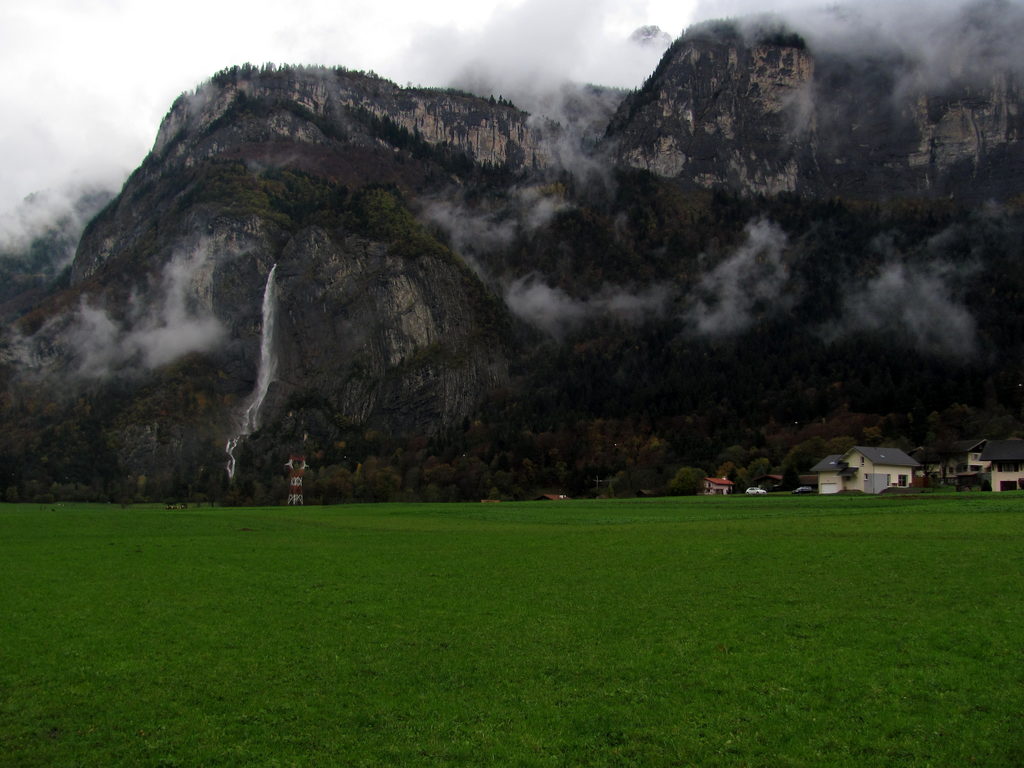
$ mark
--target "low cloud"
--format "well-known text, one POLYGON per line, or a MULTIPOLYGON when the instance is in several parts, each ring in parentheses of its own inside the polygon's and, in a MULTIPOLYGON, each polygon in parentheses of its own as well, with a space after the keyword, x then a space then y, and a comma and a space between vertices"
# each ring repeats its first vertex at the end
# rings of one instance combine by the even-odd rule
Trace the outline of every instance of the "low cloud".
POLYGON ((520 222, 506 211, 478 210, 458 201, 432 200, 421 210, 421 217, 439 228, 447 235, 452 249, 466 260, 482 278, 482 269, 474 255, 504 248, 511 244, 521 230, 520 222))
POLYGON ((534 273, 513 279, 506 275, 494 274, 488 266, 492 258, 523 238, 548 225, 559 213, 573 207, 557 191, 546 187, 522 187, 514 190, 499 209, 477 209, 458 201, 434 200, 421 211, 421 217, 445 231, 453 248, 471 267, 483 281, 502 293, 505 303, 515 315, 558 340, 588 321, 608 317, 627 324, 635 325, 664 314, 673 292, 667 286, 657 285, 640 288, 606 285, 595 295, 588 298, 575 298, 561 288, 548 284, 540 274, 534 273))
POLYGON ((672 36, 649 33, 632 37, 629 30, 608 26, 609 19, 618 15, 637 16, 639 3, 612 3, 606 0, 572 0, 555 4, 542 0, 528 0, 500 10, 482 28, 469 30, 448 26, 422 33, 400 57, 401 69, 416 72, 417 82, 444 84, 484 96, 503 96, 531 115, 532 126, 545 137, 546 151, 553 164, 581 178, 607 181, 605 163, 588 152, 603 135, 609 119, 628 91, 641 85, 657 65, 672 36))
POLYGON ((895 341, 910 345, 919 352, 936 356, 966 359, 972 358, 976 350, 976 321, 967 308, 956 300, 952 286, 962 277, 962 269, 945 262, 934 262, 924 265, 890 261, 882 266, 877 275, 844 298, 838 333, 833 328, 828 336, 846 336, 859 332, 869 332, 880 336, 891 335, 895 341))
POLYGON ((397 56, 403 71, 415 72, 419 82, 447 84, 475 89, 482 86, 506 97, 552 92, 566 82, 589 82, 628 88, 639 86, 658 62, 662 48, 655 44, 644 45, 630 38, 630 30, 612 29, 605 23, 624 5, 606 0, 569 0, 555 4, 544 0, 526 0, 513 6, 499 9, 481 28, 460 30, 453 25, 436 28, 418 35, 411 46, 397 56))
POLYGON ((501 251, 509 247, 521 236, 530 234, 545 226, 559 213, 573 207, 564 198, 548 189, 537 187, 520 187, 512 190, 504 205, 496 208, 481 209, 470 206, 460 200, 433 199, 419 212, 423 219, 441 229, 447 236, 452 247, 484 282, 491 282, 497 277, 489 273, 484 264, 487 254, 501 251))
POLYGON ((225 330, 203 299, 204 287, 208 278, 211 260, 204 244, 192 251, 177 254, 166 266, 156 290, 148 295, 135 295, 130 304, 127 322, 118 321, 102 308, 92 306, 83 301, 73 322, 64 335, 64 342, 76 357, 78 373, 87 378, 101 378, 119 371, 139 367, 149 370, 169 363, 188 353, 211 351, 223 340, 225 330))
MULTIPOLYGON (((778 0, 770 6, 771 18, 804 36, 813 51, 837 53, 862 64, 878 56, 890 62, 894 98, 905 99, 908 94, 939 91, 956 81, 978 82, 988 80, 993 73, 1008 71, 1019 73, 1024 69, 1024 53, 1019 44, 1024 28, 1024 8, 1018 0, 911 0, 895 3, 884 0, 850 0, 838 3, 821 3, 805 0, 778 0)), ((740 18, 744 26, 753 29, 766 22, 765 5, 747 0, 702 0, 697 5, 695 19, 740 18)))
POLYGON ((20 255, 38 238, 48 236, 58 249, 49 255, 53 263, 49 265, 57 269, 67 265, 74 256, 74 250, 86 224, 113 196, 113 192, 97 187, 73 186, 39 192, 29 196, 13 209, 0 212, 0 253, 20 255))
POLYGON ((756 315, 760 313, 771 314, 792 306, 793 298, 784 294, 783 290, 789 278, 789 267, 784 258, 788 242, 787 234, 777 225, 764 219, 747 223, 745 242, 703 277, 698 285, 686 316, 700 334, 712 336, 730 335, 743 332, 752 324, 756 315))
POLYGON ((585 299, 574 298, 562 289, 548 285, 537 275, 533 274, 514 281, 506 289, 504 297, 507 305, 514 314, 558 340, 587 321, 600 318, 611 317, 626 324, 635 325, 663 315, 671 296, 671 291, 667 286, 657 285, 638 290, 607 286, 595 296, 585 299))

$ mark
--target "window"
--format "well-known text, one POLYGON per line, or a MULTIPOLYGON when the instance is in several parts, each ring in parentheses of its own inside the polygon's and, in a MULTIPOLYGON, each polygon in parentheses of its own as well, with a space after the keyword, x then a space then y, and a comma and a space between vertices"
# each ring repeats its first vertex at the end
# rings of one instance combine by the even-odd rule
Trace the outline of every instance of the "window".
POLYGON ((898 477, 898 483, 897 483, 899 487, 908 487, 908 475, 900 474, 898 477))

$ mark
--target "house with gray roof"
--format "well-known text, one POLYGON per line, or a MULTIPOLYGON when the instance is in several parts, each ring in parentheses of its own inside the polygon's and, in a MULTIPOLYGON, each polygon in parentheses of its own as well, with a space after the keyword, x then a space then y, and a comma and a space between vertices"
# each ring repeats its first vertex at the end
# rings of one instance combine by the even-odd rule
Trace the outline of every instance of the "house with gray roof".
POLYGON ((992 491, 998 492, 1003 491, 1016 490, 1024 488, 1024 440, 1016 439, 1006 440, 988 440, 980 455, 980 461, 989 462, 990 479, 992 491))
POLYGON ((899 449, 888 447, 854 446, 845 453, 827 456, 810 469, 818 475, 818 489, 820 494, 831 494, 847 491, 858 491, 877 494, 892 488, 912 488, 914 471, 921 466, 918 461, 899 449))
POLYGON ((941 481, 945 484, 961 486, 979 484, 984 475, 989 470, 988 463, 980 458, 988 441, 984 439, 957 440, 937 451, 941 457, 941 481))

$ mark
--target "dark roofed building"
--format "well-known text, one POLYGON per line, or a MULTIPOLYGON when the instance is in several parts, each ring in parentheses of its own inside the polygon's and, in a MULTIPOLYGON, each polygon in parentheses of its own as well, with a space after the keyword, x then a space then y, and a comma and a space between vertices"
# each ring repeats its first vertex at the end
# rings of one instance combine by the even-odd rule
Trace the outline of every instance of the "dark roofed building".
POLYGON ((988 440, 980 455, 980 461, 989 462, 992 490, 997 492, 1024 489, 1024 440, 1014 439, 1008 440, 988 440))
POLYGON ((783 479, 783 475, 779 474, 762 474, 752 480, 754 485, 769 491, 777 490, 782 487, 783 479))
POLYGON ((820 494, 831 494, 846 491, 861 491, 867 493, 880 493, 890 488, 910 488, 913 484, 913 471, 920 466, 919 462, 900 449, 888 447, 855 446, 844 454, 827 456, 811 468, 819 477, 818 488, 820 494))
POLYGON ((975 478, 988 470, 987 462, 981 458, 988 441, 983 439, 957 440, 947 447, 940 451, 941 459, 941 473, 943 482, 947 484, 971 484, 964 479, 975 478))
POLYGON ((838 472, 841 468, 840 464, 843 454, 835 454, 827 456, 810 469, 810 472, 817 473, 834 471, 838 472))

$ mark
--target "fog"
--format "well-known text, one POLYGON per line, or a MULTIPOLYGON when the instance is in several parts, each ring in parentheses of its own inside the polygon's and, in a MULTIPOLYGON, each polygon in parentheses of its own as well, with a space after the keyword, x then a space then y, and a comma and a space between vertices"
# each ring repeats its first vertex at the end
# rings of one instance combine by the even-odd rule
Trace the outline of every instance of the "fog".
POLYGON ((904 345, 924 354, 961 360, 974 358, 977 347, 977 325, 974 317, 958 295, 958 291, 978 266, 972 258, 954 262, 944 255, 946 241, 955 238, 954 231, 946 231, 932 238, 914 258, 899 251, 888 236, 875 239, 874 248, 883 258, 875 273, 865 281, 850 285, 842 299, 835 322, 822 332, 826 339, 847 338, 867 331, 878 337, 890 337, 895 344, 904 345))
POLYGON ((561 288, 550 286, 540 275, 532 274, 512 282, 505 291, 504 298, 509 309, 520 318, 543 331, 556 340, 560 340, 587 321, 602 318, 612 318, 620 322, 632 325, 663 316, 673 291, 666 285, 655 285, 637 289, 608 285, 594 296, 584 299, 574 298, 561 288))
POLYGON ((130 372, 137 369, 150 370, 171 362, 188 353, 211 351, 224 339, 225 329, 202 300, 203 286, 208 277, 212 257, 204 242, 193 250, 178 252, 165 267, 158 283, 150 291, 134 294, 125 320, 117 320, 104 308, 84 298, 61 340, 75 359, 77 372, 87 378, 102 378, 117 372, 130 372))
POLYGON ((47 265, 55 269, 60 269, 72 260, 75 245, 88 221, 109 201, 111 194, 110 189, 71 187, 32 194, 12 210, 0 212, 0 254, 6 254, 10 257, 18 257, 31 245, 33 240, 45 235, 57 235, 66 248, 62 252, 50 254, 54 263, 47 265))
POLYGON ((789 268, 784 257, 788 241, 787 234, 776 224, 764 218, 748 223, 745 229, 746 240, 723 260, 703 276, 692 298, 686 317, 701 335, 718 336, 741 333, 749 327, 759 313, 774 314, 792 305, 794 297, 783 290, 789 278, 789 268))
POLYGON ((1019 43, 1024 30, 1024 4, 1019 0, 910 0, 898 3, 869 0, 855 2, 825 3, 781 1, 768 6, 751 2, 726 0, 722 2, 699 2, 695 14, 697 18, 738 17, 749 30, 770 20, 801 33, 814 53, 838 53, 856 60, 880 56, 901 64, 903 70, 896 83, 894 97, 901 98, 912 92, 941 90, 955 80, 986 80, 995 72, 1024 70, 1024 53, 1019 43))

